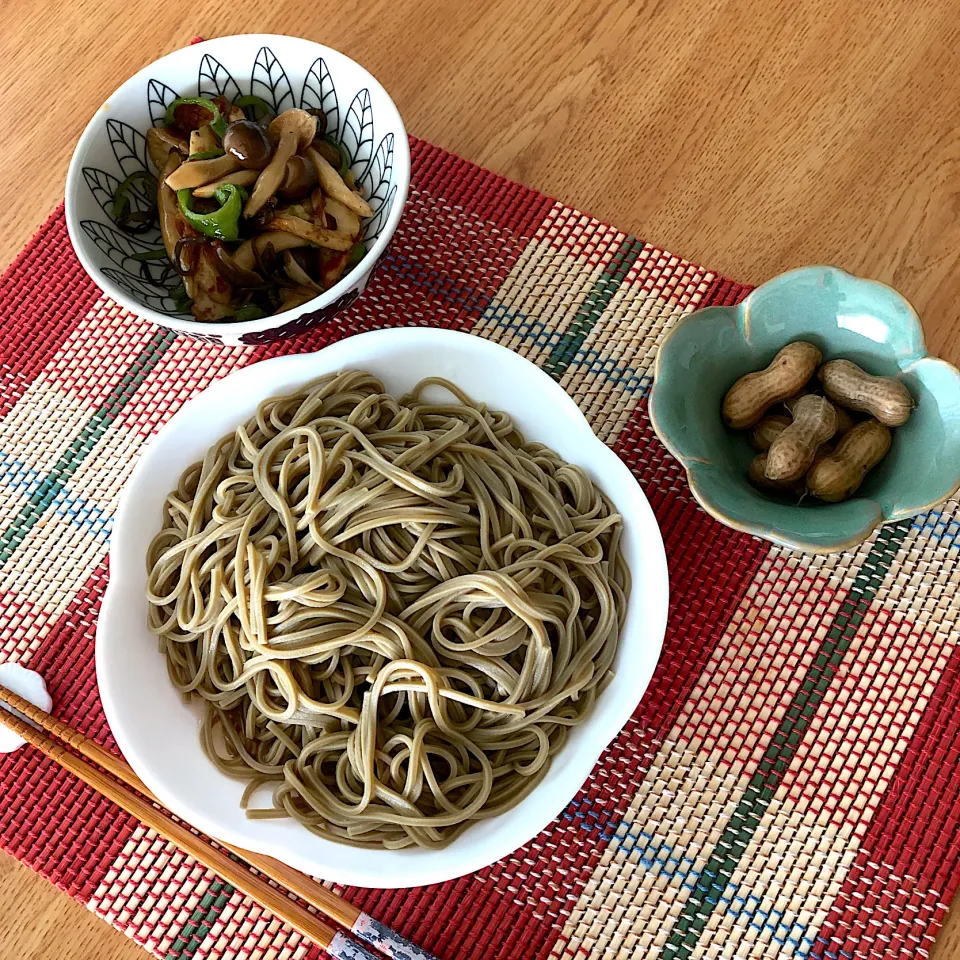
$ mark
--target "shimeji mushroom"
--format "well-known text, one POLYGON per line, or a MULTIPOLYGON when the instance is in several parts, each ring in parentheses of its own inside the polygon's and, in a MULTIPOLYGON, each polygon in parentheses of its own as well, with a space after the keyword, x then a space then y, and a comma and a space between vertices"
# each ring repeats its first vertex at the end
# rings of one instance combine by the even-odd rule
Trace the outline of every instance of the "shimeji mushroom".
POLYGON ((351 237, 354 241, 360 234, 360 220, 356 213, 338 200, 333 198, 328 198, 324 205, 324 212, 335 219, 338 233, 351 237))
POLYGON ((147 130, 146 141, 148 155, 155 168, 159 171, 163 169, 169 154, 174 151, 185 156, 189 150, 186 140, 163 127, 152 127, 147 130))
POLYGON ((197 198, 212 198, 220 187, 229 184, 244 187, 251 186, 257 179, 259 171, 242 169, 213 182, 194 189, 193 196, 197 198))
POLYGON ((189 151, 190 156, 218 151, 219 147, 216 137, 210 125, 206 124, 190 132, 189 151))
POLYGON ((176 245, 182 234, 178 227, 178 221, 186 228, 186 224, 179 209, 176 193, 166 184, 166 180, 181 164, 181 159, 176 151, 171 150, 166 156, 163 164, 159 167, 160 173, 157 192, 157 202, 160 232, 163 243, 169 259, 173 262, 176 245))
POLYGON ((267 201, 274 195, 284 179, 287 161, 295 155, 297 147, 297 132, 291 129, 284 130, 270 163, 262 171, 244 208, 243 215, 248 218, 256 215, 267 201))
POLYGON ((298 139, 296 152, 305 151, 313 142, 317 129, 317 118, 303 110, 294 108, 285 111, 273 119, 268 127, 267 134, 271 143, 278 144, 284 132, 291 130, 297 134, 298 139))
POLYGON ((313 290, 316 294, 322 292, 322 287, 313 280, 296 260, 291 251, 287 250, 283 255, 284 268, 287 275, 291 280, 299 286, 313 290))
POLYGON ((278 314, 295 308, 302 305, 312 299, 317 295, 315 291, 308 287, 301 287, 299 286, 291 289, 286 289, 281 293, 282 305, 275 312, 278 314))
POLYGON ((234 156, 243 168, 260 171, 268 165, 272 151, 272 146, 263 129, 259 124, 243 119, 230 124, 224 133, 223 146, 226 152, 234 156))
POLYGON ((277 231, 267 231, 243 242, 233 255, 233 261, 240 268, 246 270, 252 270, 256 267, 258 254, 262 255, 269 245, 277 253, 293 248, 309 246, 309 241, 293 234, 277 231))
POLYGON ((288 160, 283 181, 278 189, 278 196, 289 201, 299 201, 305 199, 311 192, 317 182, 317 178, 314 166, 302 156, 297 155, 288 160))
POLYGON ((240 169, 240 165, 236 158, 229 154, 212 159, 191 161, 182 164, 166 181, 167 185, 174 191, 186 188, 196 188, 222 178, 240 169))
POLYGON ((320 185, 325 193, 330 197, 337 200, 362 217, 370 217, 373 213, 372 209, 363 198, 349 189, 337 172, 312 146, 307 151, 308 156, 315 167, 320 185))
POLYGON ((272 230, 287 232, 307 240, 312 244, 330 249, 346 251, 353 246, 353 238, 328 229, 310 221, 294 216, 277 216, 271 221, 270 226, 272 230))

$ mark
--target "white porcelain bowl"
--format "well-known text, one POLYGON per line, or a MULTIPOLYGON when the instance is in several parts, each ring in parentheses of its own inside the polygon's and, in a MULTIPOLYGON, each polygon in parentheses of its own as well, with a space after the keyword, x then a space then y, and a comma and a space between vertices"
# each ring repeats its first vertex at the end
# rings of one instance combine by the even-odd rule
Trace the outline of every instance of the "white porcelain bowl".
MULTIPOLYGON (((211 39, 171 53, 141 70, 110 95, 87 126, 71 159, 66 182, 66 220, 72 244, 84 269, 106 294, 129 310, 156 323, 200 339, 233 345, 258 344, 299 333, 346 308, 362 291, 391 238, 402 214, 410 179, 409 145, 403 122, 390 96, 370 73, 343 54, 311 41, 285 36, 252 34, 211 39), (363 226, 367 255, 332 288, 297 308, 276 316, 237 323, 203 323, 177 311, 169 292, 180 282, 176 274, 160 283, 160 272, 131 258, 161 245, 158 229, 144 234, 128 234, 119 228, 110 211, 113 195, 122 180, 141 169, 156 175, 147 159, 145 132, 163 117, 167 104, 178 96, 222 95, 231 100, 251 93, 265 99, 278 112, 291 107, 320 108, 326 113, 328 131, 336 135, 350 156, 352 169, 375 213, 363 226)), ((136 208, 148 206, 147 197, 135 191, 131 195, 136 208)))
POLYGON ((111 542, 110 579, 98 623, 96 650, 97 675, 106 716, 122 752, 140 777, 168 808, 214 838, 274 857, 312 875, 347 884, 386 888, 414 886, 444 881, 484 867, 522 846, 554 819, 577 793, 600 755, 634 711, 647 686, 659 656, 667 616, 668 578, 662 539, 651 508, 629 469, 591 430, 573 400, 540 369, 506 348, 467 334, 433 329, 408 328, 373 332, 351 337, 316 353, 278 358, 251 365, 222 379, 187 403, 147 447, 122 493, 111 542), (200 706, 185 703, 168 680, 164 660, 147 628, 145 551, 161 522, 161 505, 185 468, 200 459, 210 445, 251 416, 262 399, 294 389, 323 374, 350 368, 371 371, 397 396, 428 376, 447 377, 478 400, 510 413, 527 438, 546 443, 569 461, 581 465, 614 503, 624 519, 623 547, 634 581, 612 681, 584 722, 575 728, 539 786, 517 806, 499 817, 473 825, 444 850, 372 850, 349 847, 315 836, 293 820, 247 820, 239 806, 243 785, 219 772, 204 755, 198 737, 200 706))

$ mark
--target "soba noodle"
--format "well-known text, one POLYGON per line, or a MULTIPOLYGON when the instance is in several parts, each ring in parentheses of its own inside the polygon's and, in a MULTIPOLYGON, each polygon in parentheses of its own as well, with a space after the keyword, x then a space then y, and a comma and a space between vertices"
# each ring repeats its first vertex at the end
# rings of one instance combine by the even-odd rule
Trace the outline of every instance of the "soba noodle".
POLYGON ((327 839, 391 848, 444 846, 474 821, 495 816, 516 804, 540 782, 572 726, 583 720, 608 678, 625 612, 630 576, 619 547, 621 518, 584 473, 541 444, 525 441, 508 416, 474 403, 448 381, 428 379, 397 401, 368 373, 350 371, 324 377, 294 394, 266 400, 251 419, 186 470, 165 503, 163 523, 147 554, 149 619, 177 689, 205 701, 202 746, 221 771, 250 781, 243 798, 249 817, 291 816, 327 839), (252 795, 266 783, 273 787, 273 806, 251 810, 252 795), (422 396, 428 386, 444 388, 454 400, 429 404, 422 396))

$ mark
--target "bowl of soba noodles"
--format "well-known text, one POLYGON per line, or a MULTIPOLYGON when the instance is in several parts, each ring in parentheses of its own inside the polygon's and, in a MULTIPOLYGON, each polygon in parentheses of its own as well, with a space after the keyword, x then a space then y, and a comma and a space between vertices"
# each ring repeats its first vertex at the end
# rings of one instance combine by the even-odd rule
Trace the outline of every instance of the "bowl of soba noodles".
POLYGON ((276 858, 313 876, 360 886, 406 887, 448 880, 486 866, 522 847, 563 813, 644 696, 659 655, 667 617, 668 581, 663 543, 654 514, 630 470, 594 433, 572 399, 541 369, 503 346, 462 332, 402 327, 357 335, 315 353, 275 358, 237 370, 189 400, 148 445, 122 492, 111 541, 110 579, 97 629, 97 677, 108 722, 127 761, 164 805, 211 837, 276 858))

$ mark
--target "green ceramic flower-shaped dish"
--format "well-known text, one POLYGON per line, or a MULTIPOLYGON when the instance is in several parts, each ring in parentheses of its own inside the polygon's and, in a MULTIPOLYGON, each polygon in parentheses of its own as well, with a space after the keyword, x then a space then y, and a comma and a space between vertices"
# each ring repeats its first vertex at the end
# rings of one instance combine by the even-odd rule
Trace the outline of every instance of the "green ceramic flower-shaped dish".
POLYGON ((660 348, 649 409, 654 429, 671 453, 684 465, 694 497, 712 516, 729 526, 788 547, 815 553, 833 553, 857 547, 881 523, 920 514, 955 493, 960 485, 960 373, 950 364, 927 355, 917 313, 901 295, 883 284, 855 277, 835 267, 812 266, 785 273, 758 287, 737 307, 708 307, 689 316, 669 334, 660 348), (872 374, 896 376, 908 386, 918 404, 907 423, 893 431, 892 451, 867 477, 854 499, 830 505, 808 498, 799 504, 777 501, 755 490, 745 479, 753 453, 746 434, 732 433, 723 425, 719 411, 726 391, 742 374, 765 367, 783 345, 802 338, 819 346, 825 359, 848 358, 872 374))

